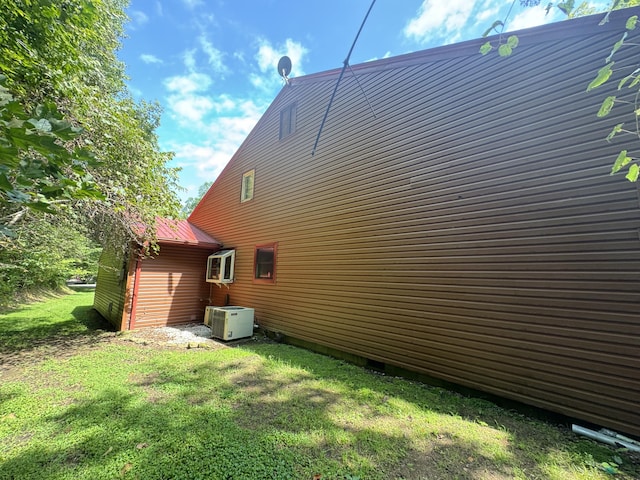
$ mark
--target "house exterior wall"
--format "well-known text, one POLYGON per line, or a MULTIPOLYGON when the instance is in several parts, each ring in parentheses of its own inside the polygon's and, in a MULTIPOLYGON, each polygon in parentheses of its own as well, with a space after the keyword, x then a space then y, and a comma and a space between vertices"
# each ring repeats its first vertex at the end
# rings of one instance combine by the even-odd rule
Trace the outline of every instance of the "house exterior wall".
MULTIPOLYGON (((194 246, 186 246, 161 244, 159 255, 142 260, 134 316, 131 320, 130 328, 155 327, 203 321, 205 307, 211 303, 209 299, 211 286, 205 280, 207 256, 214 252, 211 248, 198 248, 194 246)), ((129 297, 133 297, 133 281, 129 297)))
POLYGON ((640 394, 640 206, 637 186, 608 173, 622 143, 603 141, 617 119, 595 117, 608 86, 586 94, 584 90, 621 34, 628 12, 616 12, 607 26, 598 27, 599 16, 520 32, 520 45, 508 59, 477 54, 482 40, 355 66, 354 70, 376 114, 375 119, 350 72, 345 73, 314 156, 310 153, 338 71, 294 79, 281 92, 188 220, 236 251, 236 280, 227 292, 216 292, 215 303, 220 304, 228 292, 231 304, 255 307, 257 321, 264 327, 295 338, 408 369, 637 435, 640 431, 637 400, 640 394), (277 241, 276 284, 253 282, 254 247, 277 241), (296 133, 279 140, 279 112, 296 102, 296 133), (242 175, 255 168, 254 199, 240 203, 242 175))
POLYGON ((128 253, 121 249, 114 246, 109 246, 103 250, 99 260, 99 265, 96 288, 94 296, 94 308, 118 330, 127 328, 123 324, 123 314, 125 307, 127 283, 129 278, 129 268, 131 264, 128 253))

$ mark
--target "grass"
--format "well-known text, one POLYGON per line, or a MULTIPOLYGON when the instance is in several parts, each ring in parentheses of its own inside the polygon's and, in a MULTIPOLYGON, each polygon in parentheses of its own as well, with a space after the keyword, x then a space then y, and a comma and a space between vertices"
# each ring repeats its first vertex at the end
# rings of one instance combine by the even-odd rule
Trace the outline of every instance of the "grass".
POLYGON ((410 381, 377 374, 343 362, 285 345, 256 340, 237 347, 212 350, 162 347, 131 342, 107 330, 91 307, 93 293, 77 293, 21 307, 0 316, 0 479, 314 479, 352 479, 631 479, 640 477, 640 468, 624 453, 572 434, 566 429, 499 408, 490 403, 410 381), (602 469, 613 462, 619 464, 617 473, 607 473, 602 469))

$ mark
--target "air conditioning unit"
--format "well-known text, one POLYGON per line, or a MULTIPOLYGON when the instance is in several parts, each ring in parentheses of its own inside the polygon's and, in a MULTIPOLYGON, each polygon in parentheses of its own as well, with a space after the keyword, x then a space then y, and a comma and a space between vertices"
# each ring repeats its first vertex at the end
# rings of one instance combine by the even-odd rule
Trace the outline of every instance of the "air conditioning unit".
POLYGON ((234 306, 219 307, 207 306, 205 312, 204 323, 211 328, 212 337, 224 340, 230 340, 249 337, 253 336, 254 318, 254 309, 246 307, 234 306))

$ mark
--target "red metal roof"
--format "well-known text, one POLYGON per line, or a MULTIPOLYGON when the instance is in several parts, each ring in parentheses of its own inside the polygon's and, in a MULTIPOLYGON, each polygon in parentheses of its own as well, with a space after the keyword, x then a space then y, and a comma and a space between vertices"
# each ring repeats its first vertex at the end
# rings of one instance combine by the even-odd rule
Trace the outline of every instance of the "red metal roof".
POLYGON ((156 225, 156 232, 159 243, 173 243, 217 247, 221 246, 221 243, 194 225, 185 220, 177 220, 158 218, 156 225))

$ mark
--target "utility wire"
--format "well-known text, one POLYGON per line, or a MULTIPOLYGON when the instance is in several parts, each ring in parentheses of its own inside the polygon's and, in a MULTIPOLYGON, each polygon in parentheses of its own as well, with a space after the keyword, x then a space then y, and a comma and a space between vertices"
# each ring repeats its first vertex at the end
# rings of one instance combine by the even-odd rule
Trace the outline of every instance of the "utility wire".
POLYGON ((349 64, 349 60, 356 43, 368 17, 374 5, 376 0, 373 0, 368 10, 358 31, 345 60, 344 60, 342 69, 338 78, 320 126, 312 151, 310 155, 314 156, 323 128, 333 101, 337 91, 338 87, 346 69, 349 64))

